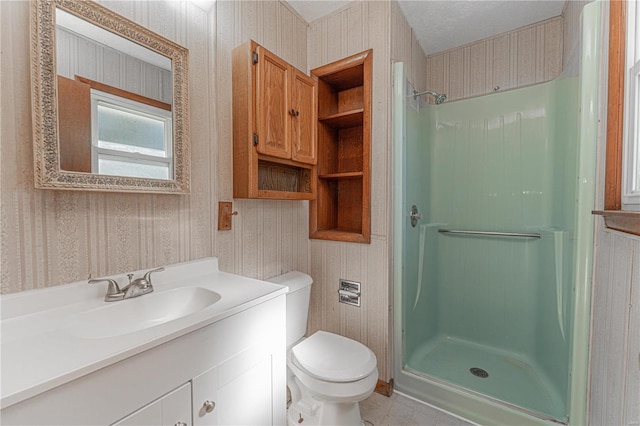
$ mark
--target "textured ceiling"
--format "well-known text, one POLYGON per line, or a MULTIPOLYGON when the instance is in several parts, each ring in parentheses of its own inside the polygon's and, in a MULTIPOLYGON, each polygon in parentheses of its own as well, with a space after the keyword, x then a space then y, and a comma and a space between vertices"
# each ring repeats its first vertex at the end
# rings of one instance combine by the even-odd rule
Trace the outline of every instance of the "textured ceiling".
MULTIPOLYGON (((409 24, 413 29, 420 44, 427 55, 445 50, 485 38, 560 15, 566 0, 519 0, 497 1, 475 0, 401 0, 397 2, 409 24)), ((302 0, 288 0, 289 4, 307 21, 311 22, 331 13, 349 3, 348 1, 302 0)))

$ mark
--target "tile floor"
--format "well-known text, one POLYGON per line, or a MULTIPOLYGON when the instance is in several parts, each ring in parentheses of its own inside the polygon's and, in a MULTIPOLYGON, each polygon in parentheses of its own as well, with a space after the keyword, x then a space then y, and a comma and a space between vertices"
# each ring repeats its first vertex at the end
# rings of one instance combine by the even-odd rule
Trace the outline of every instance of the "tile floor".
POLYGON ((369 398, 361 402, 360 406, 362 418, 366 426, 469 426, 473 424, 464 421, 431 407, 395 393, 390 397, 386 397, 374 392, 369 398))

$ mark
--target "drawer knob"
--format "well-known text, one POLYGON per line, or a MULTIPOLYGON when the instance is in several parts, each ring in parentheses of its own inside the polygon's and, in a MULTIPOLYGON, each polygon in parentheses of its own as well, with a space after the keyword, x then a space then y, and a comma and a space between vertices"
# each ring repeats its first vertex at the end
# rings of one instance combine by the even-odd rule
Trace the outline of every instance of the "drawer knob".
POLYGON ((215 402, 207 400, 208 401, 205 401, 203 406, 205 410, 206 413, 210 413, 214 410, 215 406, 215 402))
POLYGON ((188 424, 184 422, 178 422, 173 426, 188 426, 188 424))

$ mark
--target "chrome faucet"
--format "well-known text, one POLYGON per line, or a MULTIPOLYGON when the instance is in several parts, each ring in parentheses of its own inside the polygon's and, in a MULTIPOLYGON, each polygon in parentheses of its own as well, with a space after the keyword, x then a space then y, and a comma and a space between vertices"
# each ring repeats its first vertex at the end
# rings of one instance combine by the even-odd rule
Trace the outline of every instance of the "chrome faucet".
POLYGON ((105 297, 105 301, 109 302, 122 300, 140 296, 154 291, 151 281, 151 273, 164 271, 163 267, 147 271, 144 276, 133 280, 133 274, 128 274, 129 284, 121 289, 119 287, 117 283, 114 279, 103 278, 97 279, 89 279, 88 282, 90 284, 102 282, 108 282, 109 284, 105 297))
POLYGON ((112 279, 102 278, 98 279, 89 279, 88 282, 90 284, 104 282, 108 282, 109 284, 104 300, 107 302, 122 300, 124 295, 120 289, 116 281, 112 279))
POLYGON ((151 281, 151 274, 155 272, 159 272, 164 271, 164 266, 156 269, 151 270, 145 273, 143 277, 132 280, 134 274, 128 274, 129 284, 121 290, 124 294, 123 300, 124 299, 140 296, 154 291, 151 281))

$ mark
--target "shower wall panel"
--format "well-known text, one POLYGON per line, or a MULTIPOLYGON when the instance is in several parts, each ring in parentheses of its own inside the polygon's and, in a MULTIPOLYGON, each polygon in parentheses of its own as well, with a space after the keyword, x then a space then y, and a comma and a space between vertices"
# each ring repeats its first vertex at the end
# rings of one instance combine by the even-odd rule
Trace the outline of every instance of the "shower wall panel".
POLYGON ((553 82, 510 92, 444 104, 433 108, 429 138, 433 151, 433 159, 430 169, 430 206, 433 215, 431 221, 489 229, 523 230, 548 226, 552 222, 554 191, 554 158, 559 147, 558 142, 553 140, 553 123, 550 116, 553 100, 553 82))
POLYGON ((572 273, 577 157, 577 126, 576 108, 578 89, 577 78, 570 78, 498 94, 422 108, 420 113, 406 108, 406 169, 412 172, 406 176, 406 205, 416 203, 425 216, 416 228, 406 227, 404 298, 405 319, 404 328, 406 357, 422 345, 446 338, 458 339, 524 356, 538 368, 537 374, 554 385, 552 389, 562 401, 567 392, 571 321, 572 273), (439 228, 512 232, 540 234, 541 239, 440 234, 439 228))
POLYGON ((568 390, 567 371, 567 361, 558 357, 558 353, 568 354, 571 346, 573 291, 574 274, 573 269, 575 251, 578 160, 578 126, 579 80, 572 77, 548 83, 553 97, 549 114, 552 130, 552 143, 554 143, 551 212, 551 223, 544 229, 542 258, 538 290, 539 310, 536 317, 535 346, 535 359, 554 382, 560 393, 564 396, 568 390))
POLYGON ((581 13, 585 5, 594 0, 573 0, 571 1, 566 1, 562 12, 563 24, 563 62, 562 69, 567 70, 575 60, 577 64, 580 48, 580 42, 581 32, 580 27, 581 13))
POLYGON ((405 177, 406 184, 407 215, 403 218, 406 229, 404 236, 406 240, 404 246, 408 248, 404 254, 405 267, 404 272, 403 300, 408 301, 405 305, 405 324, 411 324, 415 326, 405 326, 404 353, 411 353, 426 340, 437 334, 437 292, 436 281, 428 278, 436 273, 437 263, 434 229, 430 224, 430 218, 428 200, 428 192, 424 189, 429 187, 430 154, 428 139, 429 121, 424 119, 425 112, 407 107, 406 112, 405 169, 411 171, 411 175, 405 177), (425 218, 412 227, 408 218, 408 210, 411 205, 416 205, 425 218))

